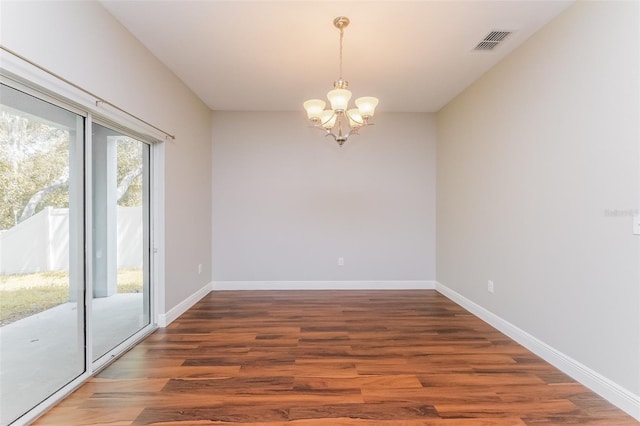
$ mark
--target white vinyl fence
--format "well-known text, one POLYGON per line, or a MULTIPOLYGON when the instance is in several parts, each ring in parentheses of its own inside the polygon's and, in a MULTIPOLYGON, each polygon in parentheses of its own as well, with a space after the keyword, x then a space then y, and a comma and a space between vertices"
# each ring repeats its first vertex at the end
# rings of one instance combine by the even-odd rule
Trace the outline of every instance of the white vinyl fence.
MULTIPOLYGON (((0 230, 0 275, 21 274, 39 272, 69 270, 69 211, 65 208, 59 209, 48 207, 26 220, 7 230, 0 230)), ((117 207, 117 268, 141 268, 143 262, 142 207, 117 207)))

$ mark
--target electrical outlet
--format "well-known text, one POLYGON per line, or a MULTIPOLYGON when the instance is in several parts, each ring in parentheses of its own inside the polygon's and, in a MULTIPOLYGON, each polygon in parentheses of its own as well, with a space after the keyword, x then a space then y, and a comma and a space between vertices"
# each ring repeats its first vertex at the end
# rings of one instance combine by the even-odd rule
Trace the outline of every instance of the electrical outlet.
POLYGON ((494 293, 494 282, 492 280, 488 280, 487 287, 488 292, 490 293, 494 293))
POLYGON ((198 264, 198 274, 201 274, 202 272, 202 264, 198 264))
POLYGON ((338 260, 338 266, 344 266, 344 259, 343 257, 339 257, 338 260))

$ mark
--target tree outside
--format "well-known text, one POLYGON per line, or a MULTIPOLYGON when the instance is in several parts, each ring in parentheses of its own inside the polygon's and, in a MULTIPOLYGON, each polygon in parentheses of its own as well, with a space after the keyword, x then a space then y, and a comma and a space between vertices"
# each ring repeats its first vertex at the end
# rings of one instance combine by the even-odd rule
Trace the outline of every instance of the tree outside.
POLYGON ((0 114, 0 229, 8 229, 47 206, 60 207, 68 207, 68 182, 69 132, 42 122, 23 114, 7 110, 3 107, 0 114), (34 194, 51 187, 32 212, 25 215, 25 208, 34 194))

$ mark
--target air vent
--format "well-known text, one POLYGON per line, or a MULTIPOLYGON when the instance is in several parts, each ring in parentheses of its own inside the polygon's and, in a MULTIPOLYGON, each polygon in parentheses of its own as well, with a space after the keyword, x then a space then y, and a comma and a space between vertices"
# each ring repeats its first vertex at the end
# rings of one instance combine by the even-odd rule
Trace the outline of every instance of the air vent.
POLYGON ((499 42, 505 39, 512 32, 504 31, 491 31, 484 39, 484 41, 495 41, 499 42))
POLYGON ((498 45, 498 42, 482 41, 475 47, 475 50, 490 50, 494 48, 494 47, 498 45))
POLYGON ((491 50, 493 49, 508 36, 512 33, 509 31, 498 31, 494 30, 485 36, 483 40, 478 43, 473 50, 491 50))

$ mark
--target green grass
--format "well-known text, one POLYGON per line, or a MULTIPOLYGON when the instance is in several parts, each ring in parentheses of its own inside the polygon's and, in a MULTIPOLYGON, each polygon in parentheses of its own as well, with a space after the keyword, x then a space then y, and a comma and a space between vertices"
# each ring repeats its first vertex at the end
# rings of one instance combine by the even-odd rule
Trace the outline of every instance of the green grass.
POLYGON ((44 286, 36 288, 28 288, 15 290, 5 291, 0 290, 0 326, 5 325, 18 320, 38 313, 63 303, 68 300, 68 288, 60 286, 44 286))
MULTIPOLYGON (((69 301, 69 294, 68 271, 48 272, 28 274, 0 275, 0 326, 5 325, 18 320, 38 313, 69 301)), ((142 271, 134 269, 118 270, 117 282, 118 286, 118 293, 142 293, 142 271)))

